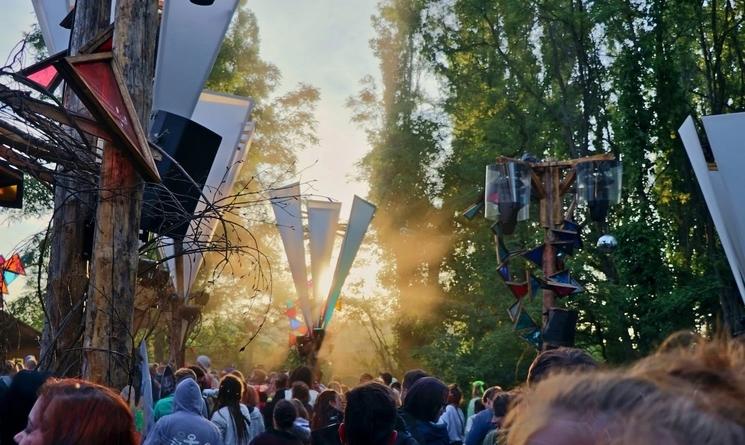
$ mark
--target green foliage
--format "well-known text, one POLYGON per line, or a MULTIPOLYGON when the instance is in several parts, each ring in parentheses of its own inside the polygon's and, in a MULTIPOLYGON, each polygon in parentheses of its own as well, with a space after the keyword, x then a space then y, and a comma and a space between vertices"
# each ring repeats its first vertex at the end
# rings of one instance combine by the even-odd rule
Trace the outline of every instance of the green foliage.
MULTIPOLYGON (((743 9, 741 2, 628 1, 390 0, 382 2, 373 23, 378 33, 371 46, 380 60, 382 85, 378 87, 366 78, 362 91, 350 100, 355 120, 366 128, 373 149, 362 164, 373 198, 385 204, 377 223, 387 260, 383 274, 384 282, 397 291, 401 307, 398 329, 402 364, 421 364, 448 379, 463 383, 480 376, 505 384, 521 379, 529 348, 512 332, 504 310, 515 300, 497 278, 493 241, 484 222, 461 220, 456 214, 474 200, 483 184, 484 166, 499 156, 518 156, 526 152, 542 157, 572 158, 610 151, 624 162, 624 200, 611 214, 606 228, 588 222, 584 227, 585 249, 566 261, 574 276, 586 285, 588 291, 561 303, 580 310, 577 343, 605 361, 621 363, 650 352, 668 334, 683 327, 712 332, 720 319, 734 330, 743 311, 714 229, 676 131, 688 113, 718 113, 739 110, 745 105, 743 9), (619 238, 620 248, 610 256, 594 249, 594 241, 608 229, 619 238), (413 311, 424 281, 430 306, 413 311), (412 351, 418 361, 405 360, 412 351), (437 245, 428 256, 427 246, 437 245)), ((529 248, 539 241, 540 227, 523 223, 511 241, 514 248, 529 248)), ((527 306, 535 320, 540 312, 538 301, 527 306)), ((581 211, 576 213, 582 223, 586 218, 581 211)))

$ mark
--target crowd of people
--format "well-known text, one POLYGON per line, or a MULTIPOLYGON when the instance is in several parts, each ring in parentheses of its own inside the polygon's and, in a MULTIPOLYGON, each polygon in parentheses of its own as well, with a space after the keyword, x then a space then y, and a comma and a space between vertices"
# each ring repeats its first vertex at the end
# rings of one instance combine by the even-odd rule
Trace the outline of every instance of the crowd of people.
POLYGON ((678 336, 663 345, 658 352, 630 366, 616 369, 599 365, 588 353, 571 347, 543 351, 532 361, 525 383, 509 389, 475 380, 469 387, 470 397, 465 397, 458 384, 448 384, 420 369, 410 370, 397 379, 390 373, 363 374, 353 389, 334 381, 323 385, 320 376, 304 365, 288 373, 254 370, 247 380, 239 370, 228 368, 216 373, 208 357, 200 356, 194 365, 171 372, 169 368, 153 366, 153 415, 144 415, 144 397, 131 385, 119 391, 77 379, 57 379, 33 369, 33 359, 20 371, 11 363, 5 363, 0 378, 0 444, 41 445, 85 444, 146 445, 491 445, 647 444, 662 445, 708 444, 745 445, 745 348, 741 342, 724 340, 706 341, 694 335, 678 336))

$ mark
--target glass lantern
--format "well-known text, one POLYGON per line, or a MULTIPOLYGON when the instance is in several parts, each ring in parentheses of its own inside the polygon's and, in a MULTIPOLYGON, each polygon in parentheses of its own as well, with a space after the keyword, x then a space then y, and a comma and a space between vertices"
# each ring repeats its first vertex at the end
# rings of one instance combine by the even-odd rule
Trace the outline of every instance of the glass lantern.
POLYGON ((575 166, 576 172, 577 195, 579 204, 588 204, 592 221, 602 222, 606 219, 610 206, 620 203, 622 183, 622 165, 620 161, 614 160, 600 160, 579 163, 575 166))
POLYGON ((517 221, 522 221, 529 218, 531 190, 531 173, 530 166, 524 163, 516 162, 505 162, 507 163, 491 164, 486 166, 485 202, 485 217, 490 220, 499 221, 505 234, 509 234, 513 232, 517 221))

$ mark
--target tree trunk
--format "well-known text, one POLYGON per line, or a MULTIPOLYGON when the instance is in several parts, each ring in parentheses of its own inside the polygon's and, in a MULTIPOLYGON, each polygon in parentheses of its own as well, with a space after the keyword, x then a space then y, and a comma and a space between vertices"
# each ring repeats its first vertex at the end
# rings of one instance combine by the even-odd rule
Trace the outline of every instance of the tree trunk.
MULTIPOLYGON (((144 183, 127 153, 119 147, 106 143, 102 162, 94 238, 94 245, 86 320, 83 375, 90 380, 116 388, 120 388, 130 383, 130 371, 133 367, 134 333, 132 327, 136 278, 138 267, 138 235, 144 183)), ((157 24, 157 0, 118 0, 114 36, 114 56, 120 67, 140 121, 146 129, 151 103, 157 24)))
MULTIPOLYGON (((53 222, 50 235, 50 255, 46 294, 44 300, 47 316, 45 320, 41 344, 40 367, 58 375, 73 376, 80 375, 82 354, 83 298, 88 285, 88 259, 84 253, 86 233, 85 226, 94 217, 95 197, 90 186, 66 175, 60 175, 56 179, 53 222)), ((80 47, 109 26, 111 0, 78 0, 75 16, 75 24, 70 43, 70 54, 75 55, 80 47)), ((84 110, 76 96, 71 93, 65 95, 65 107, 74 111, 84 110)))

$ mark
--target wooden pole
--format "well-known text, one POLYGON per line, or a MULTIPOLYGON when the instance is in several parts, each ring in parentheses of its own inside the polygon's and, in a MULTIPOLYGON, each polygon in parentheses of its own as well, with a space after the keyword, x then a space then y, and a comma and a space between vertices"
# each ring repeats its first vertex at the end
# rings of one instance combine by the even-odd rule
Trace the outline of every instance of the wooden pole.
MULTIPOLYGON (((82 300, 88 285, 88 258, 84 253, 86 241, 86 224, 93 219, 96 200, 94 192, 89 185, 75 179, 73 175, 57 175, 54 193, 54 210, 52 227, 49 235, 50 245, 50 256, 47 280, 47 291, 44 297, 46 315, 41 344, 40 368, 51 371, 58 375, 71 376, 80 375, 82 354, 80 348, 82 344, 83 308, 82 300)), ((110 19, 111 0, 78 0, 70 44, 70 55, 76 55, 82 46, 108 27, 110 19)), ((64 98, 64 104, 67 109, 79 112, 85 109, 74 94, 68 91, 64 98)))
MULTIPOLYGON (((540 200, 541 223, 544 228, 544 246, 542 262, 542 270, 545 278, 557 272, 556 267, 556 252, 553 243, 553 233, 551 229, 559 228, 562 222, 561 217, 561 166, 557 165, 552 165, 544 168, 539 172, 543 188, 543 195, 540 200)), ((554 292, 548 289, 543 289, 542 328, 545 329, 548 319, 549 310, 555 307, 556 303, 556 296, 554 292)))
MULTIPOLYGON (((86 318, 83 374, 86 378, 118 389, 130 383, 130 370, 133 364, 132 357, 134 333, 132 327, 139 243, 138 236, 144 184, 131 159, 120 147, 105 144, 101 169, 92 261, 86 318)), ((117 0, 114 39, 114 56, 122 71, 125 83, 143 127, 147 129, 151 103, 157 27, 157 0, 117 0)))

